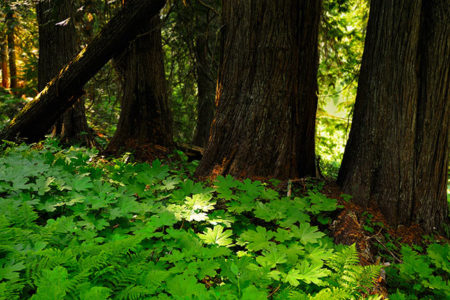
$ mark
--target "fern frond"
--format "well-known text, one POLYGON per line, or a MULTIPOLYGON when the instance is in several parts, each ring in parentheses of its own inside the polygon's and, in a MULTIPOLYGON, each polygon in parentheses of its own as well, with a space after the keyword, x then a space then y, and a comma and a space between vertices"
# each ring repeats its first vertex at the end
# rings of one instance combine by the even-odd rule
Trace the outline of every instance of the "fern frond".
POLYGON ((364 267, 358 277, 359 282, 359 286, 368 289, 372 288, 376 279, 380 276, 380 274, 382 267, 381 265, 369 265, 364 267))
POLYGON ((333 287, 331 288, 327 288, 322 290, 317 294, 312 297, 310 297, 310 299, 319 300, 342 299, 355 299, 355 297, 346 289, 337 287, 333 287))
POLYGON ((348 269, 349 266, 353 266, 357 264, 359 261, 359 259, 355 244, 351 244, 353 245, 343 248, 341 251, 334 253, 327 263, 328 267, 329 267, 334 271, 338 273, 340 273, 347 269, 348 269))
POLYGON ((66 286, 66 291, 67 291, 69 295, 74 296, 81 290, 80 286, 84 283, 88 283, 88 279, 91 273, 88 271, 82 271, 82 272, 76 275, 68 281, 67 285, 66 286))
POLYGON ((129 299, 130 300, 137 300, 146 298, 150 293, 150 292, 146 287, 142 286, 138 285, 140 286, 128 286, 117 294, 116 299, 123 300, 129 299))
POLYGON ((7 280, 9 281, 1 282, 0 285, 0 299, 19 299, 20 297, 20 293, 26 284, 22 281, 17 281, 7 280))

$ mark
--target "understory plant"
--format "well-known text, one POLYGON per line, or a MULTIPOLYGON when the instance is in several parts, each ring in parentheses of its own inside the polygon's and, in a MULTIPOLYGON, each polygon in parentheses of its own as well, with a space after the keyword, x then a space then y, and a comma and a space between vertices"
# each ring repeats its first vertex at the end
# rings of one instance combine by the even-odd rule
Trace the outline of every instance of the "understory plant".
POLYGON ((359 266, 355 246, 338 246, 317 227, 314 220, 327 220, 327 216, 338 207, 336 200, 327 198, 315 190, 303 195, 285 196, 258 181, 238 181, 230 177, 220 177, 213 183, 196 182, 191 179, 193 168, 188 162, 172 164, 156 160, 151 163, 130 163, 125 159, 106 160, 97 156, 97 151, 81 148, 62 149, 55 140, 48 140, 41 144, 4 146, 0 152, 0 299, 313 299, 357 299, 362 297, 380 299, 370 293, 381 266, 359 266))

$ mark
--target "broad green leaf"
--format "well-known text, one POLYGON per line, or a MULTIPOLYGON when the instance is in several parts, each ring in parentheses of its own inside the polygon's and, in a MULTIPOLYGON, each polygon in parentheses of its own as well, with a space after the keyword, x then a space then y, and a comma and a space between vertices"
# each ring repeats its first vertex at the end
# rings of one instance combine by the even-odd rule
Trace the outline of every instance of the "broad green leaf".
POLYGON ((273 232, 269 231, 267 231, 264 227, 258 226, 255 231, 253 230, 249 230, 242 233, 240 237, 243 241, 248 243, 246 246, 248 250, 254 251, 258 251, 264 249, 268 249, 275 244, 269 240, 273 237, 273 232))
POLYGON ((295 237, 287 230, 280 228, 279 229, 278 227, 277 232, 274 233, 275 240, 276 240, 282 243, 288 240, 290 240, 295 237))
POLYGON ((224 228, 220 225, 216 225, 213 229, 209 228, 207 228, 205 232, 202 234, 198 234, 201 239, 207 244, 216 244, 220 246, 224 246, 229 247, 232 245, 232 239, 229 238, 232 236, 232 232, 233 231, 229 230, 224 231, 224 228))
POLYGON ((240 185, 239 181, 235 180, 232 176, 228 175, 226 177, 220 176, 217 177, 215 182, 216 188, 217 194, 218 192, 218 197, 227 200, 232 200, 234 197, 232 189, 236 188, 240 185))
POLYGON ((241 300, 263 300, 267 299, 267 293, 263 290, 261 290, 257 288, 253 285, 250 285, 250 286, 246 288, 243 290, 241 300))
POLYGON ((285 263, 287 262, 287 258, 285 253, 278 251, 278 248, 274 247, 267 251, 263 251, 263 255, 256 258, 256 261, 263 267, 273 268, 277 266, 276 265, 285 263))
POLYGON ((315 243, 321 238, 326 235, 318 230, 317 226, 312 226, 311 227, 309 223, 303 223, 299 225, 301 226, 300 227, 294 226, 291 227, 291 232, 297 239, 298 237, 305 246, 308 243, 315 243))
POLYGON ((317 214, 324 211, 332 211, 336 210, 337 206, 337 200, 335 199, 331 199, 320 193, 317 193, 310 191, 308 193, 308 198, 309 198, 311 202, 311 206, 308 210, 313 214, 317 214))
POLYGON ((302 261, 300 265, 298 266, 299 274, 298 278, 308 284, 312 282, 313 283, 317 285, 321 285, 324 283, 321 279, 329 275, 330 273, 328 269, 322 268, 324 263, 320 262, 314 262, 310 264, 310 263, 306 261, 302 261))
POLYGON ((254 213, 256 217, 262 219, 267 222, 277 219, 277 211, 272 210, 272 208, 268 205, 266 205, 260 202, 257 202, 256 205, 256 209, 255 207, 254 213))
POLYGON ((185 205, 190 209, 194 210, 198 210, 206 212, 211 210, 213 209, 215 204, 216 204, 216 201, 211 201, 212 197, 212 195, 208 193, 202 193, 198 194, 195 194, 191 197, 186 197, 185 205))
POLYGON ((299 285, 300 273, 297 269, 294 268, 290 270, 289 271, 285 276, 283 280, 285 283, 289 283, 291 285, 295 287, 299 285))
POLYGON ((206 289, 203 285, 198 283, 195 277, 191 276, 182 275, 178 275, 166 280, 167 286, 167 290, 173 297, 180 298, 190 297, 194 296, 198 296, 206 294, 206 289))
POLYGON ((239 188, 248 195, 253 198, 257 198, 264 190, 264 185, 263 187, 260 181, 256 181, 252 182, 251 180, 247 178, 240 184, 239 188))

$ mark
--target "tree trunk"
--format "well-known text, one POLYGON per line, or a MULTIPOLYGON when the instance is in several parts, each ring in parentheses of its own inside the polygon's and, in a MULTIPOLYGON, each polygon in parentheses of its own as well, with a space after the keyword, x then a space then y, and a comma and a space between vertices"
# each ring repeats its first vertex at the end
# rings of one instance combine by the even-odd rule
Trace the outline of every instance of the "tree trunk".
POLYGON ((371 1, 370 15, 352 127, 338 178, 338 182, 348 194, 352 194, 356 202, 366 207, 370 205, 378 206, 392 224, 396 225, 417 222, 427 230, 439 227, 443 222, 448 222, 447 213, 446 187, 448 158, 449 97, 450 39, 450 8, 445 0, 388 0, 384 1, 371 1))
POLYGON ((209 139, 211 124, 213 120, 216 107, 214 103, 216 88, 217 73, 218 67, 215 61, 215 52, 214 46, 216 38, 215 32, 219 27, 217 20, 217 16, 210 17, 211 10, 203 8, 201 11, 199 8, 199 15, 196 21, 198 28, 204 29, 204 32, 199 32, 195 42, 194 49, 195 57, 198 94, 198 101, 197 110, 198 112, 196 128, 193 140, 193 144, 202 147, 206 147, 209 139))
POLYGON ((1 139, 11 140, 21 138, 31 142, 37 141, 42 138, 56 121, 81 95, 84 84, 109 61, 112 56, 123 51, 130 41, 135 38, 143 24, 150 18, 158 14, 165 2, 164 0, 128 0, 127 4, 77 56, 59 72, 57 76, 30 102, 22 110, 0 134, 1 139))
POLYGON ((2 77, 2 87, 5 88, 9 88, 9 80, 8 59, 8 52, 7 41, 6 36, 0 39, 0 57, 1 61, 2 77))
POLYGON ((117 129, 108 147, 107 152, 119 152, 127 150, 135 150, 145 144, 153 144, 171 148, 173 144, 172 116, 168 103, 167 89, 164 68, 161 34, 161 23, 159 14, 147 22, 139 31, 138 38, 131 42, 128 48, 116 58, 116 66, 121 76, 123 95, 121 102, 121 112, 117 129))
POLYGON ((8 12, 6 16, 7 32, 8 50, 9 64, 10 86, 11 89, 16 89, 17 87, 18 76, 17 71, 16 56, 15 33, 15 29, 16 23, 15 16, 13 12, 8 12))
POLYGON ((232 0, 223 2, 223 52, 221 56, 221 66, 216 94, 217 108, 216 116, 212 126, 210 141, 195 175, 202 177, 221 174, 230 174, 237 177, 274 177, 282 179, 315 175, 315 153, 314 149, 315 117, 317 106, 318 31, 321 9, 321 1, 311 0, 232 0))
MULTIPOLYGON (((75 56, 79 49, 77 41, 77 35, 74 20, 74 7, 71 0, 45 0, 37 3, 36 8, 39 27, 39 51, 38 74, 38 88, 40 92, 47 84, 59 71, 64 66, 75 56)), ((82 99, 78 99, 74 105, 64 113, 64 114, 54 125, 52 131, 52 135, 60 138, 63 142, 71 144, 76 143, 91 147, 96 145, 96 144, 86 120, 84 102, 82 99)))

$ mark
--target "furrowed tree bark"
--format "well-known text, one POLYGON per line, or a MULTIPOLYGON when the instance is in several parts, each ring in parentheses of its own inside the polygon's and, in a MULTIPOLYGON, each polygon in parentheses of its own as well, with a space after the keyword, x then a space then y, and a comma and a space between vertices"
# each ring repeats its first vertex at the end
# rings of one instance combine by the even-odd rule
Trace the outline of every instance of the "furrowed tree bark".
POLYGON ((216 99, 218 107, 212 127, 210 141, 196 173, 199 177, 229 174, 238 177, 273 177, 284 179, 315 175, 315 150, 314 140, 317 103, 318 32, 321 9, 321 1, 311 0, 231 0, 223 2, 223 50, 216 99))
POLYGON ((214 101, 215 98, 217 75, 218 68, 216 60, 218 52, 215 48, 219 48, 214 46, 216 39, 216 32, 220 26, 219 19, 211 9, 201 6, 197 7, 198 15, 196 18, 196 27, 205 29, 197 35, 193 49, 195 56, 195 66, 197 79, 198 97, 197 114, 198 112, 196 127, 193 140, 193 144, 202 147, 206 147, 209 139, 211 124, 214 118, 214 114, 216 109, 214 101))
POLYGON ((147 144, 159 145, 170 149, 173 145, 172 115, 169 107, 168 100, 167 86, 165 76, 161 32, 161 23, 159 14, 148 21, 139 31, 138 37, 130 43, 126 50, 115 59, 115 64, 121 77, 123 94, 121 101, 121 112, 117 129, 106 151, 112 153, 132 150, 134 151, 147 144))
MULTIPOLYGON (((63 66, 69 62, 79 50, 74 18, 74 8, 72 0, 42 0, 37 3, 36 8, 39 27, 39 50, 38 73, 38 91, 43 90, 49 81, 56 75, 63 66)), ((96 144, 86 120, 84 102, 82 98, 76 100, 75 104, 64 113, 56 122, 52 129, 52 135, 59 138, 65 143, 72 144, 76 143, 90 147, 95 146, 96 144)))
POLYGON ((392 225, 418 223, 426 230, 430 231, 448 222, 447 213, 446 187, 448 164, 449 104, 450 34, 450 8, 446 0, 386 0, 384 1, 371 1, 370 15, 352 127, 339 174, 338 181, 345 192, 353 195, 355 201, 365 207, 372 205, 379 207, 392 225))
POLYGON ((69 64, 65 66, 53 80, 29 103, 24 108, 0 134, 0 139, 13 140, 18 138, 33 142, 43 138, 53 124, 57 121, 58 117, 68 109, 83 94, 82 89, 85 83, 114 55, 121 52, 127 46, 129 42, 135 38, 144 22, 156 15, 166 2, 162 0, 129 0, 124 7, 103 29, 69 64))
POLYGON ((2 77, 2 87, 5 88, 9 88, 9 80, 8 59, 8 52, 6 35, 0 39, 0 57, 1 61, 2 77))
POLYGON ((17 58, 16 52, 15 35, 15 30, 16 22, 14 13, 10 11, 6 16, 7 31, 8 51, 9 70, 10 82, 10 89, 16 89, 17 87, 18 77, 16 60, 17 58))

